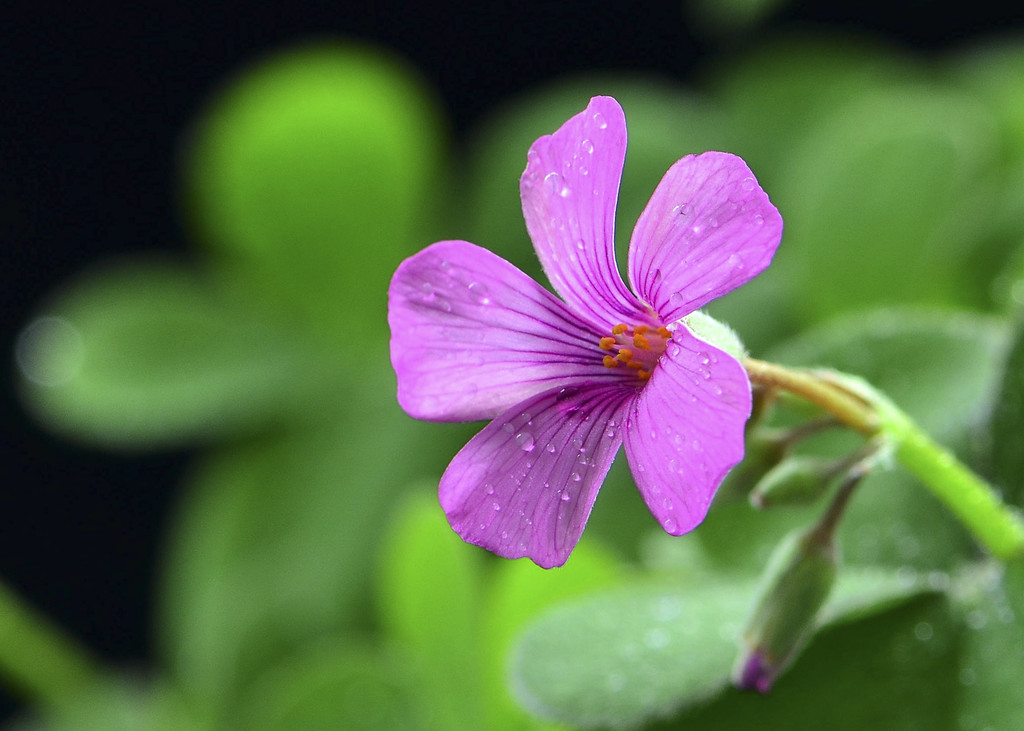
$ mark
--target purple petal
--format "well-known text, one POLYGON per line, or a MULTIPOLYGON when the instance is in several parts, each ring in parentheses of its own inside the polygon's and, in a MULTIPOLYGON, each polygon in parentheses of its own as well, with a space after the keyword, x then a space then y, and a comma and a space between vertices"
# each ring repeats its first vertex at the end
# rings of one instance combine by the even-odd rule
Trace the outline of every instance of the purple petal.
POLYGON ((555 389, 542 393, 505 412, 481 431, 457 454, 442 478, 439 491, 441 504, 454 530, 466 540, 508 558, 528 557, 545 569, 564 564, 580 537, 596 496, 622 440, 619 427, 622 416, 635 392, 631 387, 591 386, 555 389))
POLYGON ((491 252, 466 242, 453 241, 436 243, 401 263, 390 284, 388 320, 391 330, 391 357, 398 381, 398 400, 407 413, 417 418, 444 421, 464 421, 492 418, 511 406, 544 390, 578 381, 616 380, 616 373, 603 366, 598 336, 560 300, 512 265, 491 252))
POLYGON ((609 97, 594 97, 585 111, 569 119, 555 134, 539 138, 528 152, 528 164, 519 184, 525 220, 539 258, 555 290, 572 306, 601 325, 635 321, 644 310, 625 286, 617 268, 614 251, 614 216, 626 145, 626 131, 623 113, 617 102, 609 97))
POLYGON ((640 298, 652 306, 665 322, 674 321, 750 280, 768 266, 780 241, 782 230, 781 217, 742 159, 727 153, 707 152, 700 155, 685 157, 674 164, 663 178, 637 223, 630 242, 629 259, 630 282, 640 298))
POLYGON ((678 535, 693 529, 704 519, 714 494, 725 475, 743 457, 745 424, 751 409, 751 390, 746 372, 736 359, 693 336, 685 327, 679 324, 662 358, 629 415, 624 440, 627 457, 636 483, 648 507, 667 532, 678 535))

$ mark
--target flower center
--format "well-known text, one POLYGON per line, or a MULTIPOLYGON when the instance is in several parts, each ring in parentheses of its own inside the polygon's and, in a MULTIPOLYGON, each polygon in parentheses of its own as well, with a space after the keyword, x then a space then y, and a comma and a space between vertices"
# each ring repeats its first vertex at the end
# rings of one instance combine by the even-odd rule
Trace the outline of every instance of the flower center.
POLYGON ((610 352, 602 358, 604 366, 608 368, 630 368, 641 382, 649 379, 654 368, 665 350, 667 342, 671 339, 672 333, 665 326, 653 327, 646 325, 638 325, 631 328, 627 325, 621 323, 612 328, 612 335, 600 338, 599 345, 601 349, 610 352))

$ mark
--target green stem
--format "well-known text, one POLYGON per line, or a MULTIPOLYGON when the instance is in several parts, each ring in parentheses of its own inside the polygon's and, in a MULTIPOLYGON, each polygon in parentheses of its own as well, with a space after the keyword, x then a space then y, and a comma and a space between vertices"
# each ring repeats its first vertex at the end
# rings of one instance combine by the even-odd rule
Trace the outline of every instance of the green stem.
POLYGON ((24 696, 28 700, 59 708, 80 692, 105 680, 106 676, 99 663, 80 645, 28 605, 9 587, 0 580, 0 671, 14 692, 24 696))
POLYGON ((936 443, 890 400, 861 379, 833 371, 815 371, 790 368, 748 358, 744 362, 752 383, 788 391, 821 407, 844 423, 867 436, 880 436, 890 444, 897 459, 932 491, 993 555, 1005 561, 1024 556, 1024 521, 1019 514, 1002 502, 997 492, 986 482, 956 459, 954 455, 936 443))

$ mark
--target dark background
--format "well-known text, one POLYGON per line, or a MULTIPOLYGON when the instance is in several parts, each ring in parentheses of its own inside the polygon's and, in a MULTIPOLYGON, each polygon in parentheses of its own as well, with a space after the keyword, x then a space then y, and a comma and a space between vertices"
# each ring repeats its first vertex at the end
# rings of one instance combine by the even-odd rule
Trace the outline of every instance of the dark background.
MULTIPOLYGON (((364 5, 340 1, 267 5, 250 2, 155 4, 78 3, 6 5, 0 12, 0 331, 3 362, 0 516, 0 577, 106 659, 121 664, 145 663, 149 654, 149 603, 164 523, 188 454, 120 455, 97 451, 49 434, 29 420, 16 399, 13 347, 17 334, 54 287, 98 260, 139 250, 186 251, 176 201, 176 151, 181 133, 227 76, 269 51, 312 37, 350 37, 383 44, 406 56, 433 86, 446 106, 457 141, 493 104, 540 81, 584 68, 653 71, 686 82, 709 60, 772 32, 820 27, 859 30, 923 52, 939 51, 1022 27, 1022 18, 1009 16, 1002 2, 972 2, 953 13, 937 13, 932 2, 793 2, 748 36, 712 36, 690 21, 682 3, 551 2, 407 3, 383 0, 364 5)), ((16 707, 11 696, 0 690, 0 720, 16 707)))

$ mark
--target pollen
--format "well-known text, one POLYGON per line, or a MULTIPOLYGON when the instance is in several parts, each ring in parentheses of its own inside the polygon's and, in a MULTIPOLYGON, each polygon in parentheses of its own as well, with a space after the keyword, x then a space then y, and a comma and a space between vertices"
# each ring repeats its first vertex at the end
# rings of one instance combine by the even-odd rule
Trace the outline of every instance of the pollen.
MULTIPOLYGON (((672 339, 672 333, 666 326, 651 324, 640 324, 632 326, 619 322, 611 328, 611 335, 602 337, 598 341, 599 348, 607 353, 602 355, 603 366, 610 369, 622 367, 622 375, 635 374, 637 384, 641 384, 649 380, 665 349, 668 341, 672 339)), ((651 318, 657 319, 656 313, 650 312, 651 318)))

